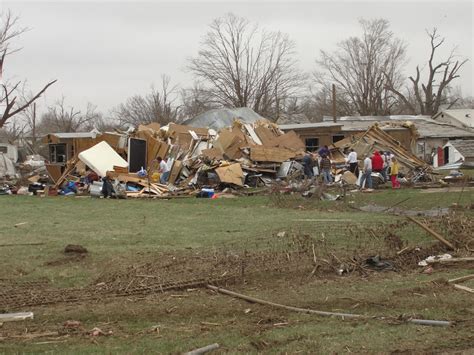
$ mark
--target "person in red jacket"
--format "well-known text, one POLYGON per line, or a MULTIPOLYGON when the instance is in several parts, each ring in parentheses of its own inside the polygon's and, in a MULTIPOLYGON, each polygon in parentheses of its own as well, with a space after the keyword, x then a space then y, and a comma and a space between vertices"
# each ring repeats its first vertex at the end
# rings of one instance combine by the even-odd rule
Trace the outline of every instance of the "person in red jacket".
POLYGON ((384 166, 383 167, 384 163, 382 156, 381 156, 379 151, 375 151, 371 159, 372 161, 372 168, 373 172, 376 172, 382 174, 382 176, 384 176, 383 172, 384 166))

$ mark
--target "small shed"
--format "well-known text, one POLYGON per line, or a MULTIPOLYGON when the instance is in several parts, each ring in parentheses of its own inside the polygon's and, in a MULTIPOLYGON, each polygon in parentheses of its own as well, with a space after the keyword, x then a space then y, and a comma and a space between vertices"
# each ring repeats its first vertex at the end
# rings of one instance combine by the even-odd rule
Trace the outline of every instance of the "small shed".
POLYGON ((43 142, 48 144, 49 150, 49 156, 48 156, 50 163, 62 165, 66 164, 67 161, 73 158, 83 151, 90 148, 101 141, 105 141, 119 152, 123 152, 126 144, 126 137, 115 133, 102 133, 94 130, 90 132, 57 133, 48 134, 43 140, 43 142))
POLYGON ((474 168, 474 140, 455 140, 447 142, 444 146, 439 148, 435 155, 433 163, 434 167, 440 167, 446 165, 450 165, 459 164, 459 167, 467 167, 474 168))
POLYGON ((89 148, 89 143, 91 146, 98 133, 93 131, 91 132, 53 133, 47 135, 43 140, 43 142, 48 144, 49 150, 49 160, 51 163, 64 164, 76 155, 81 151, 89 148), (88 147, 84 149, 80 147, 84 145, 88 147))

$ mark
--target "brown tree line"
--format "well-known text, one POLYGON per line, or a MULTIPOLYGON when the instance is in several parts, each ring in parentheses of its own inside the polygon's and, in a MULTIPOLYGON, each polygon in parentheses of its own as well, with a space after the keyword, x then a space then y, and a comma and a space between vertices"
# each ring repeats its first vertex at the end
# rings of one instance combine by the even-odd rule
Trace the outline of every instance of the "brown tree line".
MULTIPOLYGON (((454 50, 445 58, 440 58, 439 49, 447 43, 435 28, 427 32, 430 49, 425 63, 419 63, 413 75, 404 75, 407 59, 407 43, 396 36, 390 29, 390 22, 384 19, 360 20, 361 35, 350 37, 338 43, 335 51, 321 50, 312 75, 299 70, 295 43, 285 34, 264 29, 242 17, 228 14, 212 21, 202 39, 198 53, 187 60, 187 68, 196 80, 191 88, 180 88, 172 83, 170 77, 163 75, 157 88, 153 86, 147 94, 132 96, 105 116, 97 112, 95 106, 90 104, 83 110, 68 106, 64 97, 43 110, 39 118, 32 104, 57 80, 50 81, 39 91, 26 95, 21 81, 1 84, 0 103, 0 128, 9 129, 12 135, 26 131, 38 133, 86 130, 95 128, 103 129, 156 122, 161 124, 193 117, 210 109, 224 107, 249 107, 266 118, 278 121, 298 113, 311 120, 318 120, 324 115, 330 115, 332 106, 331 85, 337 86, 336 104, 338 115, 434 114, 444 105, 472 105, 472 100, 464 98, 453 88, 453 81, 457 80, 467 59, 458 59, 454 50), (14 116, 22 117, 23 127, 14 120, 14 116)), ((12 41, 27 30, 18 25, 18 18, 7 12, 0 15, 0 74, 6 58, 19 51, 12 47, 12 41)))

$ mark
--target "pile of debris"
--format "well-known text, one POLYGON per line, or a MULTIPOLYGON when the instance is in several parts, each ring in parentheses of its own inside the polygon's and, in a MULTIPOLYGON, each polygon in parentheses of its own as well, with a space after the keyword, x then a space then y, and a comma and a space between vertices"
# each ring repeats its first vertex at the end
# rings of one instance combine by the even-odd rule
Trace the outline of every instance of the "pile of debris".
MULTIPOLYGON (((245 123, 236 119, 230 127, 223 128, 218 132, 212 129, 193 127, 172 123, 161 128, 157 123, 139 126, 135 129, 126 132, 97 134, 74 140, 70 149, 75 155, 64 164, 46 164, 46 168, 54 184, 50 186, 45 186, 45 193, 51 195, 59 193, 67 195, 84 194, 99 196, 104 195, 104 186, 108 184, 112 197, 167 197, 197 195, 201 197, 212 197, 216 189, 265 186, 270 185, 277 179, 294 172, 296 162, 290 161, 304 157, 305 145, 295 132, 284 133, 274 124, 266 120, 260 120, 253 123, 245 123), (166 182, 160 179, 160 164, 158 156, 165 161, 169 172, 166 182)), ((47 138, 48 143, 60 142, 52 133, 47 138)))

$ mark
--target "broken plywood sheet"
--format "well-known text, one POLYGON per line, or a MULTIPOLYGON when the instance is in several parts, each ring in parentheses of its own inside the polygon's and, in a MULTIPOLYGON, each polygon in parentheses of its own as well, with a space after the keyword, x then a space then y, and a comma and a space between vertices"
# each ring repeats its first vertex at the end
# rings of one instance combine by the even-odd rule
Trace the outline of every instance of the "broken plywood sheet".
POLYGON ((181 161, 179 160, 175 160, 171 169, 170 174, 168 179, 168 183, 173 184, 174 184, 180 173, 182 169, 183 165, 181 161))
POLYGON ((303 151, 307 148, 305 144, 297 134, 293 131, 290 131, 286 133, 277 137, 275 141, 276 141, 276 146, 281 148, 285 148, 296 151, 303 151))
POLYGON ((46 169, 50 177, 53 181, 55 183, 59 180, 62 174, 61 167, 60 165, 54 164, 45 164, 46 169))
POLYGON ((236 136, 236 134, 227 129, 224 129, 219 132, 219 135, 217 139, 213 142, 213 146, 221 150, 222 153, 231 145, 233 141, 236 136))
POLYGON ((168 132, 170 136, 173 136, 180 133, 183 134, 183 133, 188 135, 190 130, 194 131, 198 136, 203 137, 207 137, 208 135, 208 129, 206 128, 198 128, 185 125, 181 125, 173 123, 170 123, 169 126, 168 132))
POLYGON ((202 150, 202 155, 209 158, 210 159, 215 160, 213 159, 221 160, 223 159, 223 155, 220 149, 219 149, 215 147, 213 148, 211 148, 202 150))
POLYGON ((107 142, 103 141, 94 146, 78 154, 78 158, 82 161, 101 177, 104 177, 109 170, 113 170, 114 165, 122 167, 128 167, 128 164, 107 142))
POLYGON ((169 145, 157 139, 150 136, 146 139, 147 141, 147 166, 151 166, 153 160, 157 158, 157 157, 161 157, 164 158, 167 154, 168 153, 169 145))
POLYGON ((342 175, 342 179, 348 184, 350 185, 354 185, 356 184, 358 179, 353 173, 349 171, 345 171, 342 175))
POLYGON ((296 154, 294 151, 284 148, 256 147, 250 147, 250 159, 254 161, 261 162, 283 162, 289 159, 295 158, 296 154))
POLYGON ((279 137, 278 136, 274 131, 269 128, 263 126, 259 126, 254 129, 255 133, 257 134, 261 141, 264 146, 268 147, 272 147, 276 146, 276 144, 275 139, 279 137))
POLYGON ((246 145, 245 141, 236 132, 225 129, 220 132, 217 140, 213 142, 214 147, 220 150, 222 154, 226 156, 229 159, 234 160, 240 158, 242 155, 240 149, 246 145))
POLYGON ((228 183, 233 184, 239 186, 243 186, 243 172, 241 167, 239 163, 235 163, 227 166, 223 166, 215 169, 215 171, 219 178, 222 183, 228 183))
POLYGON ((120 150, 124 151, 126 143, 126 141, 125 137, 119 134, 113 133, 103 133, 101 136, 97 137, 96 142, 104 141, 106 142, 112 147, 116 150, 120 150))
POLYGON ((223 155, 229 159, 234 160, 238 159, 242 157, 242 153, 241 148, 245 147, 246 143, 242 141, 239 137, 236 136, 230 146, 226 148, 226 149, 223 155))

